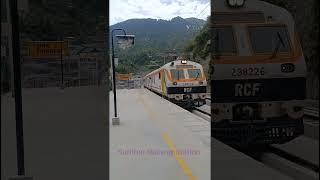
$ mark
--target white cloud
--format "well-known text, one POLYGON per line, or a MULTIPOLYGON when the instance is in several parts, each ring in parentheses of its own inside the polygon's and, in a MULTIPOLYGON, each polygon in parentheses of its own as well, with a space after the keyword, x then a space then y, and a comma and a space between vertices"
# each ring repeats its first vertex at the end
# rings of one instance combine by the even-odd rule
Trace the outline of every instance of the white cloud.
POLYGON ((194 17, 201 19, 206 19, 210 14, 210 0, 110 0, 110 24, 112 25, 119 22, 129 19, 136 18, 149 18, 170 20, 174 17, 179 16, 183 18, 194 17))

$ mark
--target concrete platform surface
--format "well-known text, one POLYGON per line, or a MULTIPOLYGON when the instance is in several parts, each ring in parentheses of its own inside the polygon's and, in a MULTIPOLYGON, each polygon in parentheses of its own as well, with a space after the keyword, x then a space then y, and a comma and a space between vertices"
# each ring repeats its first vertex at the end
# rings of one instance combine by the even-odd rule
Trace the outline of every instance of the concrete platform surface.
MULTIPOLYGON (((146 179, 159 180, 210 179, 210 143, 209 124, 206 124, 204 120, 196 116, 186 114, 185 110, 144 89, 133 90, 117 90, 120 122, 120 126, 112 126, 110 121, 110 179, 115 180, 124 180, 129 179, 142 180, 146 179), (198 132, 196 136, 192 131, 198 132), (202 135, 201 132, 207 132, 202 135)), ((113 94, 110 94, 110 119, 113 117, 113 94)))
MULTIPOLYGON (((171 103, 146 89, 134 89, 130 90, 117 90, 118 109, 120 120, 120 126, 113 126, 110 120, 110 179, 115 180, 120 180, 133 179, 138 180, 149 179, 156 180, 161 179, 174 180, 193 179, 206 180, 211 178, 215 180, 231 180, 238 179, 255 180, 259 179, 264 180, 288 180, 290 178, 276 171, 229 147, 214 139, 211 139, 210 132, 210 123, 203 119, 171 103), (178 157, 167 152, 180 150, 182 152, 178 157), (211 155, 213 155, 212 159, 211 163, 211 155)), ((113 117, 113 94, 110 93, 110 119, 113 117)))

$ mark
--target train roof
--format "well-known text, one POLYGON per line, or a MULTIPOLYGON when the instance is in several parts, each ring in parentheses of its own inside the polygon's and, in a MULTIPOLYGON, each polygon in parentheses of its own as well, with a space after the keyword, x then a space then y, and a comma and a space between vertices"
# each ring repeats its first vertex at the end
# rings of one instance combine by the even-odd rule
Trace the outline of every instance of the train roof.
POLYGON ((290 14, 287 10, 279 6, 277 6, 268 2, 260 0, 246 0, 244 1, 244 5, 241 7, 231 7, 227 4, 227 0, 216 0, 212 2, 213 12, 213 13, 218 12, 256 12, 258 11, 263 12, 267 14, 271 14, 276 15, 279 13, 281 13, 279 16, 284 13, 285 14, 290 14))
POLYGON ((155 70, 154 70, 146 75, 147 76, 148 76, 158 71, 160 70, 158 69, 176 69, 176 65, 190 65, 200 68, 202 67, 202 65, 196 62, 192 61, 186 61, 186 63, 182 63, 183 60, 186 60, 184 59, 180 59, 178 58, 177 60, 173 61, 170 62, 155 70), (173 66, 172 64, 173 62, 173 66))
POLYGON ((212 18, 213 24, 231 24, 241 23, 245 22, 246 23, 258 23, 278 25, 282 24, 286 25, 292 42, 294 41, 295 27, 294 20, 290 12, 283 8, 264 1, 258 0, 245 0, 243 7, 231 7, 227 4, 227 0, 212 0, 213 13, 212 18), (232 13, 236 13, 233 16, 232 13))
MULTIPOLYGON (((253 18, 249 20, 257 20, 260 18, 259 14, 253 14, 256 13, 263 13, 264 18, 264 22, 269 22, 267 17, 272 17, 272 20, 269 20, 273 23, 280 23, 289 24, 294 22, 292 15, 285 9, 267 2, 259 0, 244 0, 245 4, 241 7, 235 8, 231 7, 227 4, 227 0, 214 0, 212 5, 213 9, 213 14, 212 18, 214 21, 217 20, 219 21, 228 20, 236 17, 228 16, 218 16, 217 13, 226 12, 232 13, 241 12, 247 12, 247 14, 242 14, 244 17, 245 15, 247 19, 249 18, 253 18), (254 15, 255 16, 250 16, 250 15, 254 15)), ((237 15, 237 16, 241 16, 242 15, 237 15)))

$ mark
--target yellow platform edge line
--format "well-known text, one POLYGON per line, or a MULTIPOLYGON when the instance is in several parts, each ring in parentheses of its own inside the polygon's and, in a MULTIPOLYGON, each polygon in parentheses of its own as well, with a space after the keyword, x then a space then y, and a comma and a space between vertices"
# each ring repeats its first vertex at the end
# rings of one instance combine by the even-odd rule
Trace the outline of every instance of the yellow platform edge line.
MULTIPOLYGON (((177 150, 173 142, 170 138, 168 134, 166 133, 162 133, 163 137, 163 138, 165 142, 168 146, 171 151, 172 151, 174 156, 178 163, 185 175, 186 174, 188 176, 188 180, 197 180, 197 179, 193 174, 187 163, 185 161, 182 156, 180 156, 177 152, 177 150)), ((155 113, 145 101, 142 97, 141 94, 138 94, 138 97, 139 99, 145 107, 150 117, 150 118, 154 120, 155 116, 156 117, 155 113)))
POLYGON ((175 158, 178 162, 180 166, 183 171, 188 177, 189 180, 195 180, 197 179, 193 174, 191 170, 185 161, 177 152, 176 148, 174 144, 168 135, 169 134, 163 133, 163 137, 170 150, 172 151, 175 158))

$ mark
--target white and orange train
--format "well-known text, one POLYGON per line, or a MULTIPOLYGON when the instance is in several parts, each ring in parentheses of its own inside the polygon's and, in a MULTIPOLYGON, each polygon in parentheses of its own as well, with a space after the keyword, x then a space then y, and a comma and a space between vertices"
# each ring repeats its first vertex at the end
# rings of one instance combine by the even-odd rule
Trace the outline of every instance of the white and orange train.
POLYGON ((158 94, 163 96, 169 100, 183 107, 187 108, 191 108, 195 106, 200 106, 205 104, 206 92, 207 81, 201 64, 183 59, 184 58, 177 58, 177 60, 170 62, 146 75, 144 78, 144 87, 158 94))
POLYGON ((229 144, 263 144, 284 143, 293 139, 303 133, 303 103, 306 91, 306 65, 293 17, 288 11, 282 8, 260 0, 214 0, 213 5, 211 29, 213 33, 213 47, 214 54, 213 59, 211 84, 212 132, 213 136, 229 144))

